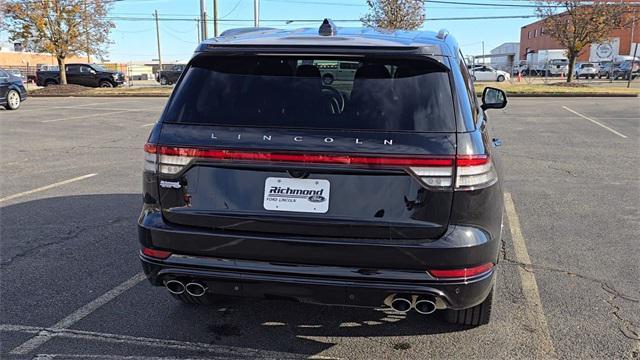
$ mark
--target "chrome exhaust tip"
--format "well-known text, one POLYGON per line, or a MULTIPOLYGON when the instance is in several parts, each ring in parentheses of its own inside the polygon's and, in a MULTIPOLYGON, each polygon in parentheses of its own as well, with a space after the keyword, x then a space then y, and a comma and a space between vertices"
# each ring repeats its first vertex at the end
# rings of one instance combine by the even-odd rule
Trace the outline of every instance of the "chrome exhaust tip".
POLYGON ((206 292, 208 288, 204 285, 198 282, 191 282, 187 284, 186 283, 185 289, 188 294, 192 296, 197 297, 203 296, 206 292))
POLYGON ((178 295, 183 294, 185 291, 185 286, 181 281, 175 280, 170 280, 165 282, 165 286, 168 291, 173 294, 178 295))
POLYGON ((391 301, 390 305, 392 309, 398 312, 404 313, 408 312, 411 308, 412 304, 410 300, 402 297, 396 297, 391 301))
POLYGON ((426 315, 430 314, 436 311, 436 306, 435 302, 430 300, 424 299, 417 301, 414 306, 414 308, 418 313, 426 315))

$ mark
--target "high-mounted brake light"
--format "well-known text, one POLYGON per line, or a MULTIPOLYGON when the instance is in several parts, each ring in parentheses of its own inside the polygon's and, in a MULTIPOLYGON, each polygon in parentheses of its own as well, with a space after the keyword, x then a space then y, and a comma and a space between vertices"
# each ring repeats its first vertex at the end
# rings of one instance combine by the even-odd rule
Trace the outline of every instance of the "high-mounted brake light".
POLYGON ((494 263, 487 263, 481 265, 469 268, 456 269, 438 270, 433 269, 428 271, 431 275, 437 278, 462 278, 464 279, 473 277, 484 274, 488 272, 494 267, 494 263))

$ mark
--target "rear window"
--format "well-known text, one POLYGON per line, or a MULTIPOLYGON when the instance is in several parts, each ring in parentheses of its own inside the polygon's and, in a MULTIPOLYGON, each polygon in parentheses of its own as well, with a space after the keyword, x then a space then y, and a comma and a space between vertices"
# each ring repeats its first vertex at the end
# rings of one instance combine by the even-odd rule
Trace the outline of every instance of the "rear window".
POLYGON ((350 58, 346 59, 279 57, 221 57, 203 56, 193 60, 169 105, 163 121, 175 123, 257 127, 269 127, 403 131, 447 132, 455 130, 454 109, 447 68, 435 60, 380 59, 350 58))

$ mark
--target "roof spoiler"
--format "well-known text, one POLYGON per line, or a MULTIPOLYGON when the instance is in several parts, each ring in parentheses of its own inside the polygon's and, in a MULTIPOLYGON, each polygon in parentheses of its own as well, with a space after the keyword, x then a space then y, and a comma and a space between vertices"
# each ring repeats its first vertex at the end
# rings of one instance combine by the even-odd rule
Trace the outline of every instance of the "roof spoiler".
POLYGON ((220 37, 234 36, 255 32, 273 30, 277 30, 276 28, 268 27, 245 27, 241 28, 235 28, 226 30, 222 32, 219 36, 220 37))

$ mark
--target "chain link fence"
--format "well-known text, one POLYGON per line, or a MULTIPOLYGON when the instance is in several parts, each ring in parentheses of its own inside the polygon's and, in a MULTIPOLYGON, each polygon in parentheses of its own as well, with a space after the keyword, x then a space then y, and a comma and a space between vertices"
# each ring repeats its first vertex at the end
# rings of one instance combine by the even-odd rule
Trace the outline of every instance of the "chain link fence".
MULTIPOLYGON (((505 81, 510 83, 545 84, 566 81, 569 70, 568 61, 561 59, 544 62, 532 62, 522 61, 511 64, 488 64, 477 63, 470 67, 470 72, 477 82, 500 82, 505 81)), ((620 62, 605 62, 599 63, 577 62, 573 70, 573 82, 586 84, 607 82, 635 80, 640 78, 640 60, 633 61, 628 60, 620 62)))

